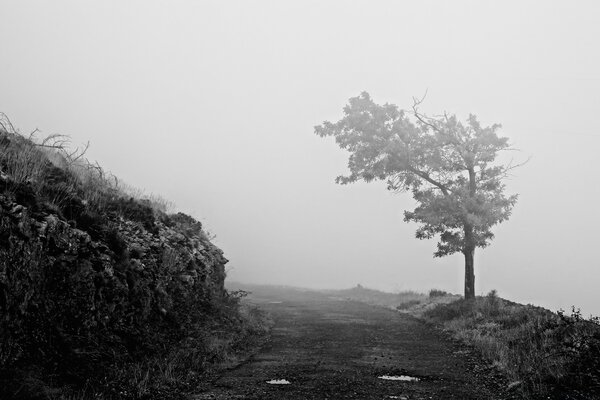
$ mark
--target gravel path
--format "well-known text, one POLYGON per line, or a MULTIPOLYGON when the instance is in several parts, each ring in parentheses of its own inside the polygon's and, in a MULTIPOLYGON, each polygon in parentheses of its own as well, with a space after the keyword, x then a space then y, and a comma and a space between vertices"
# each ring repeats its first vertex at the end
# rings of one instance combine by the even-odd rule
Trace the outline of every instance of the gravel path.
POLYGON ((254 291, 249 300, 272 314, 275 324, 270 342, 256 355, 246 363, 224 373, 214 381, 208 390, 194 396, 194 400, 257 399, 293 400, 298 399, 474 399, 481 400, 510 398, 504 391, 505 382, 486 364, 471 352, 420 321, 394 311, 307 291, 262 288, 254 291), (395 379, 380 379, 383 375, 395 379))

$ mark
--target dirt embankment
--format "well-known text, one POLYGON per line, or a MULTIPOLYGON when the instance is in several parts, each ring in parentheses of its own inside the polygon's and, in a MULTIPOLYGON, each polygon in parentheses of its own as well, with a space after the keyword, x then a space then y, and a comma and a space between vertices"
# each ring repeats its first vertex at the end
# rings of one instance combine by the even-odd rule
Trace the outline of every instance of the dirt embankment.
POLYGON ((37 143, 16 133, 3 130, 0 120, 0 399, 101 398, 166 398, 162 393, 184 393, 199 375, 232 352, 240 352, 256 331, 261 331, 260 323, 241 313, 236 296, 228 294, 224 288, 226 258, 221 250, 212 244, 201 223, 188 215, 167 213, 164 202, 140 197, 135 198, 99 166, 69 152, 60 143, 52 146, 52 139, 37 143))

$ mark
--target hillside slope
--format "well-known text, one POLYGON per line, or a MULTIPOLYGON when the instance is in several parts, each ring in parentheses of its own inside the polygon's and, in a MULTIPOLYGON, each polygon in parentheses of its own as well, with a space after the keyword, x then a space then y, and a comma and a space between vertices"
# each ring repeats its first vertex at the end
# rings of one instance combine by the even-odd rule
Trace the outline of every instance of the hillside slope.
POLYGON ((179 385, 193 374, 201 373, 227 351, 232 352, 255 333, 240 310, 237 296, 229 294, 224 288, 226 258, 221 250, 210 242, 200 223, 184 213, 167 214, 161 204, 128 196, 117 181, 99 167, 69 154, 60 143, 36 142, 4 129, 0 129, 0 398, 44 398, 63 395, 67 386, 76 391, 85 386, 94 385, 118 392, 119 398, 149 395, 153 369, 142 364, 154 357, 166 360, 164 367, 183 369, 174 386, 179 385))

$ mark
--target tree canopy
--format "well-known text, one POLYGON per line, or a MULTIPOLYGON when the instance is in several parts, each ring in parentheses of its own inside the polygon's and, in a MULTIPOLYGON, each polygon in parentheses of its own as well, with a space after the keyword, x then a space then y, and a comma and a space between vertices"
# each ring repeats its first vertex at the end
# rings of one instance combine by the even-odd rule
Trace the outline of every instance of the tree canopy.
MULTIPOLYGON (((505 195, 503 180, 514 166, 510 163, 498 163, 497 158, 499 152, 510 149, 508 138, 497 136, 500 125, 482 126, 473 114, 462 123, 455 115, 427 116, 419 112, 420 101, 416 100, 411 111, 405 111, 392 104, 377 105, 368 94, 364 92, 350 100, 344 108, 344 117, 335 123, 327 121, 315 128, 315 133, 322 137, 333 136, 340 147, 350 152, 348 164, 350 174, 337 177, 336 183, 346 184, 362 180, 369 182, 375 180, 387 181, 388 190, 400 192, 410 192, 419 205, 415 209, 404 213, 404 220, 419 223, 415 236, 420 239, 430 239, 438 235, 439 239, 434 256, 440 257, 459 252, 465 254, 466 263, 472 263, 474 248, 487 246, 493 238, 492 227, 508 219, 518 195, 505 195)), ((474 296, 474 275, 468 277, 472 282, 465 281, 465 297, 474 296)))

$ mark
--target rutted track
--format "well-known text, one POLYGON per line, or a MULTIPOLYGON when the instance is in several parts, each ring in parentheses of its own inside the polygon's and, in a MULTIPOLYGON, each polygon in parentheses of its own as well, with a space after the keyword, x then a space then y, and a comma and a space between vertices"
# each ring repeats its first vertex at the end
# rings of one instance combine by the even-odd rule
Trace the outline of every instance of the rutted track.
POLYGON ((196 400, 213 399, 320 399, 495 399, 507 399, 502 379, 472 353, 416 319, 387 309, 330 297, 316 292, 269 288, 256 288, 249 300, 272 314, 275 322, 271 341, 250 361, 225 373, 214 381, 209 389, 195 396, 196 400), (378 377, 383 375, 405 375, 418 378, 418 381, 383 380, 378 377), (266 381, 286 379, 291 384, 271 385, 266 381))

